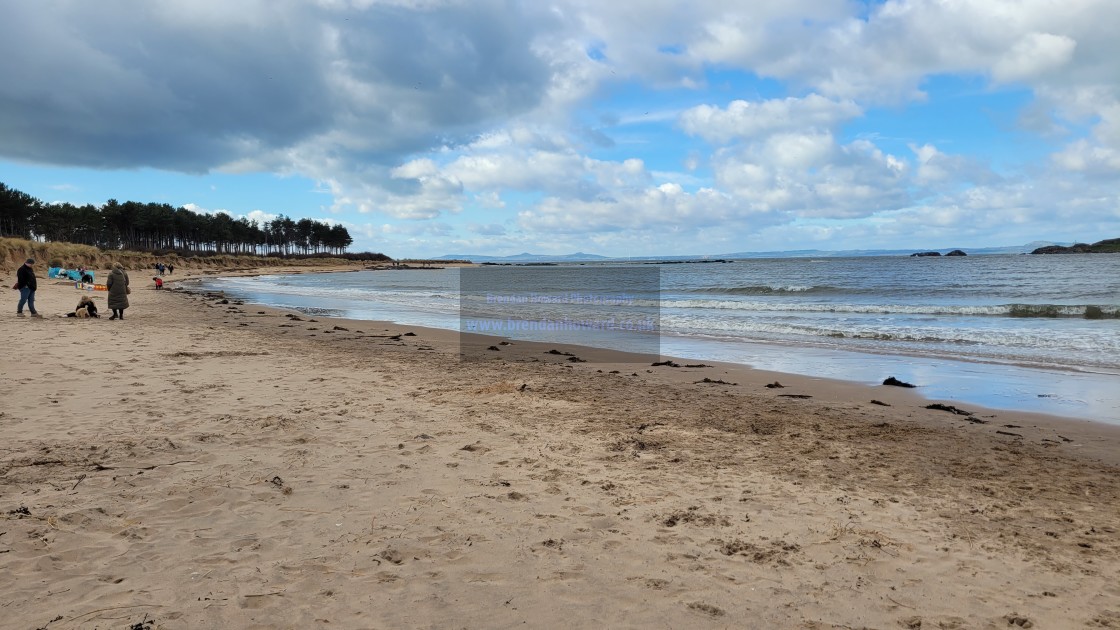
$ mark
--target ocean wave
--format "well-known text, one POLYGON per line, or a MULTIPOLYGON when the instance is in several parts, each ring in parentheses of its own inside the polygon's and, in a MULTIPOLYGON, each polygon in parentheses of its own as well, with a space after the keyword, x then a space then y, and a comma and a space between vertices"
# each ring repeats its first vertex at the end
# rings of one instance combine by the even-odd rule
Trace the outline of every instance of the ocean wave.
POLYGON ((1087 362, 1115 367, 1119 365, 1115 357, 1120 355, 1120 336, 1102 336, 1087 329, 1057 331, 1046 329, 986 328, 941 328, 934 326, 828 326, 818 322, 798 323, 753 319, 728 320, 685 316, 663 316, 660 320, 661 331, 665 334, 729 340, 782 340, 815 343, 839 347, 860 347, 868 343, 905 352, 937 348, 958 352, 963 356, 978 354, 1005 353, 1050 361, 1087 362))
POLYGON ((690 293, 722 295, 770 295, 793 294, 840 294, 860 293, 861 291, 857 289, 828 286, 794 285, 777 286, 769 285, 751 285, 747 286, 725 287, 715 287, 691 290, 690 293))
POLYGON ((670 299, 661 301, 662 308, 735 310, 749 312, 848 313, 859 314, 910 315, 959 316, 982 316, 1028 318, 1072 318, 1095 319, 1120 319, 1120 306, 1108 305, 1013 304, 991 305, 932 305, 824 303, 772 302, 757 302, 734 300, 670 299))

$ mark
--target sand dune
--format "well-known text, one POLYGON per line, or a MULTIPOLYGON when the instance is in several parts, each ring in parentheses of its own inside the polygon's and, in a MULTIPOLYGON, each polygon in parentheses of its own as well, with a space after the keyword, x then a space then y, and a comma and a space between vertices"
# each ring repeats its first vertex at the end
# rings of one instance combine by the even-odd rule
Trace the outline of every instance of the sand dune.
POLYGON ((125 321, 60 319, 78 300, 73 286, 43 280, 38 299, 43 321, 1 316, 0 512, 0 628, 300 628, 443 627, 897 628, 1120 627, 1120 433, 1112 426, 980 409, 970 417, 924 407, 932 402, 899 388, 869 388, 719 365, 696 368, 653 366, 603 351, 564 347, 584 363, 535 344, 495 345, 495 339, 463 338, 483 349, 484 360, 460 361, 457 334, 382 323, 331 320, 136 285, 125 321))

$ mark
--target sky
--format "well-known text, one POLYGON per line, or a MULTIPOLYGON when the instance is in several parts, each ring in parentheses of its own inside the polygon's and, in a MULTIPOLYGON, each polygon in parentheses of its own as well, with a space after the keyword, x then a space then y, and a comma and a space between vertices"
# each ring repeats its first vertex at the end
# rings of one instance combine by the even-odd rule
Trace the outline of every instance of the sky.
POLYGON ((110 199, 155 202, 263 221, 281 215, 345 224, 354 239, 351 251, 377 251, 399 258, 465 254, 701 255, 805 249, 928 249, 1019 245, 1036 241, 1089 242, 1120 236, 1120 62, 1115 36, 1120 4, 1114 0, 689 0, 101 0, 7 0, 0 26, 0 182, 48 202, 101 205, 110 199))

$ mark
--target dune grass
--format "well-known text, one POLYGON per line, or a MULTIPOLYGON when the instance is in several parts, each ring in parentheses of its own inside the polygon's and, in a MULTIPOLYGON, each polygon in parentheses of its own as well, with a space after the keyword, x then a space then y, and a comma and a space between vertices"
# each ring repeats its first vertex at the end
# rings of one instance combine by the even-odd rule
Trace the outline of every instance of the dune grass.
POLYGON ((347 264, 346 260, 334 258, 285 259, 276 257, 242 255, 180 256, 176 254, 158 255, 147 252, 125 251, 106 251, 93 246, 61 242, 40 242, 14 238, 0 238, 0 266, 13 271, 28 258, 34 258, 43 268, 54 267, 75 268, 81 266, 96 269, 107 269, 115 262, 119 262, 127 269, 150 269, 158 262, 172 264, 181 269, 230 269, 295 266, 327 266, 347 264))

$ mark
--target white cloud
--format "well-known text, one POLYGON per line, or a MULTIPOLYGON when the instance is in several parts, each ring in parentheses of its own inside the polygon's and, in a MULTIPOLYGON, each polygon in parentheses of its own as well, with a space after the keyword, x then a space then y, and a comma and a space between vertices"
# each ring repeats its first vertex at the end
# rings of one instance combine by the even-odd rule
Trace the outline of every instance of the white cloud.
POLYGON ((1044 33, 1029 33, 1019 40, 995 62, 992 68, 993 79, 1000 82, 1008 82, 1029 80, 1059 69, 1069 63, 1076 47, 1076 41, 1067 36, 1044 33))
POLYGON ((861 109, 851 101, 834 101, 815 94, 802 98, 776 99, 752 103, 744 100, 734 100, 724 109, 708 105, 702 105, 686 111, 680 117, 680 125, 687 133, 699 136, 710 142, 723 144, 736 140, 746 140, 778 132, 811 129, 832 129, 839 123, 860 115, 861 109))
POLYGON ((253 0, 233 6, 216 0, 92 5, 61 0, 12 0, 0 25, 0 156, 21 162, 238 174, 266 171, 321 181, 334 217, 376 214, 391 225, 365 228, 370 237, 410 243, 484 243, 484 236, 499 236, 512 247, 547 241, 552 230, 579 244, 681 247, 780 233, 808 238, 903 238, 892 226, 968 231, 1033 221, 1049 230, 1053 207, 1075 207, 1100 225, 1115 225, 1120 164, 1120 71, 1113 24, 1120 23, 1120 2, 1083 0, 1059 6, 1048 0, 889 0, 867 3, 838 0, 757 0, 750 3, 568 0, 540 4, 515 0, 253 0), (850 139, 845 128, 861 126, 862 138, 875 138, 874 115, 937 96, 934 83, 963 76, 975 81, 979 93, 1029 92, 1033 99, 1021 113, 1022 131, 1055 143, 1049 157, 1001 178, 976 156, 952 153, 952 142, 919 129, 900 143, 850 139), (735 77, 762 77, 767 84, 742 91, 735 77))
POLYGON ((1109 147, 1097 145, 1085 139, 1081 139, 1070 144, 1063 151, 1056 153, 1053 157, 1054 163, 1062 169, 1089 174, 1105 175, 1113 177, 1120 172, 1120 150, 1109 147))
MULTIPOLYGON (((275 220, 279 215, 260 210, 254 210, 247 213, 246 218, 259 226, 263 226, 266 223, 275 220)), ((320 220, 324 222, 329 222, 329 220, 320 220)))

